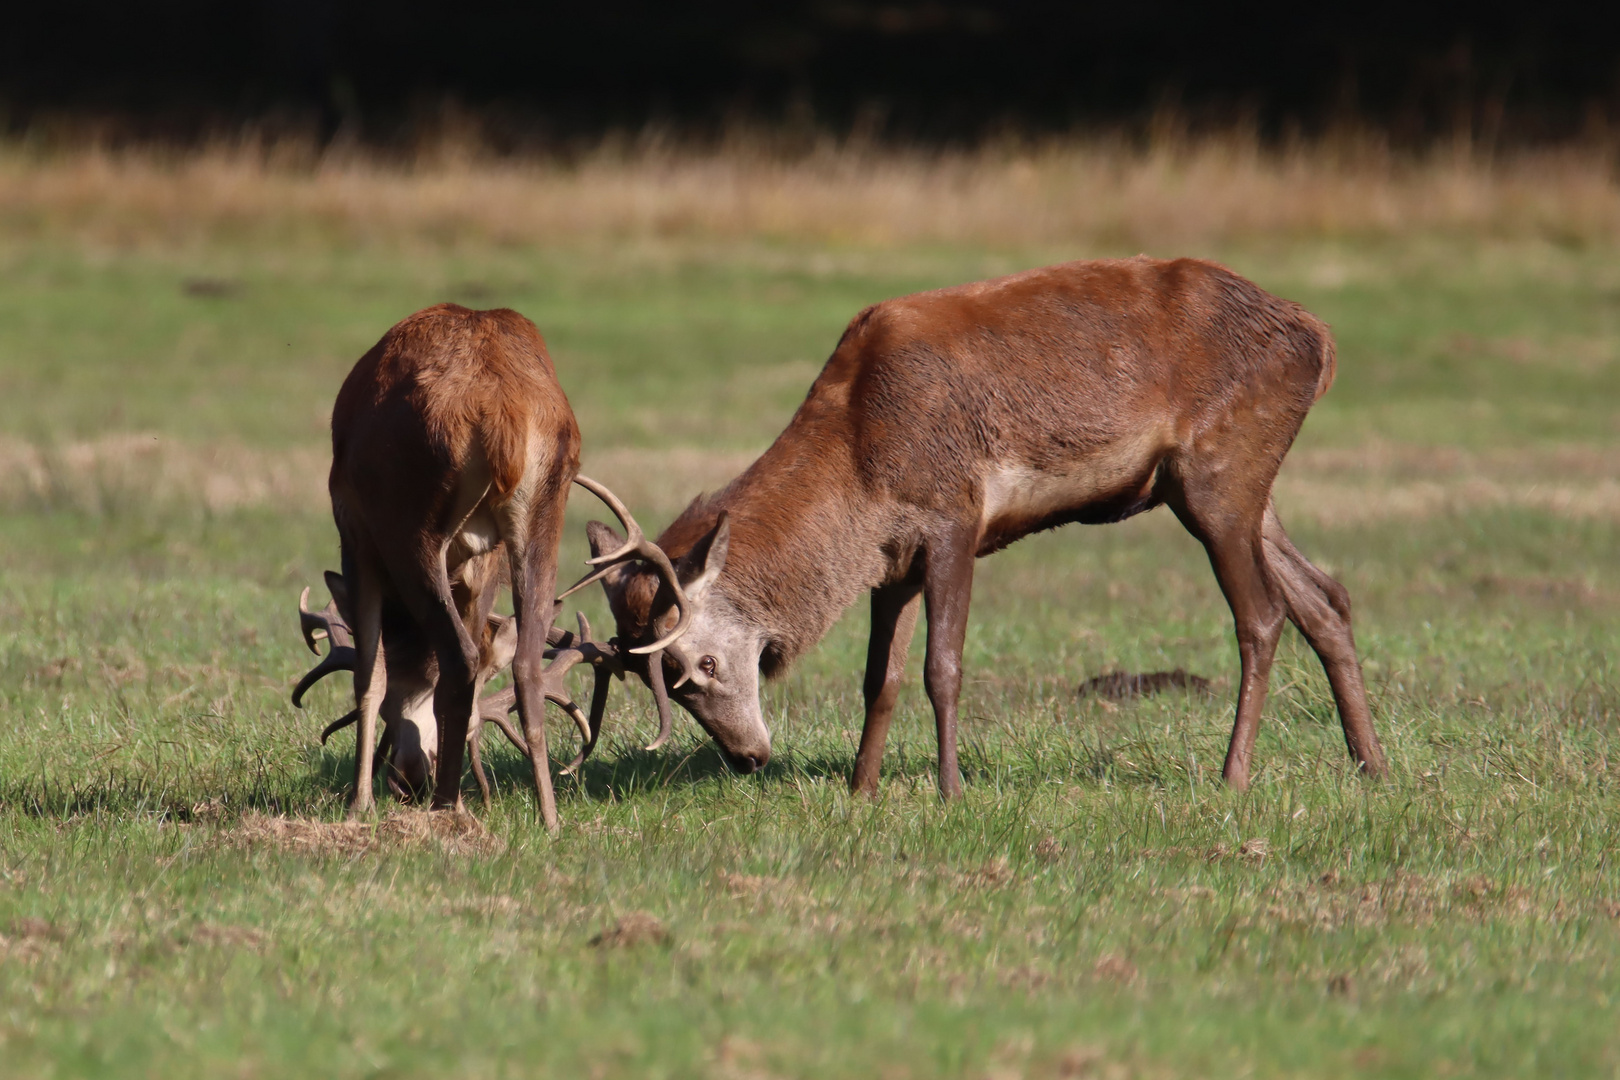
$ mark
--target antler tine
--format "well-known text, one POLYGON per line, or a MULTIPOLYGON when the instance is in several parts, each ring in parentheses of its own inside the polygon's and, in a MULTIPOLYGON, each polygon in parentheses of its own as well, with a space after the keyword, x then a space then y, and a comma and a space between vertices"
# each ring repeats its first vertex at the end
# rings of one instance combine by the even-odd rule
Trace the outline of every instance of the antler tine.
POLYGON ((324 613, 318 613, 308 609, 307 602, 311 589, 306 585, 300 596, 298 606, 302 633, 308 647, 313 654, 320 655, 316 642, 320 639, 329 637, 329 622, 324 613))
POLYGON ((648 680, 653 692, 659 718, 659 731, 654 741, 644 748, 648 751, 653 751, 661 748, 671 736, 673 719, 663 669, 663 653, 649 654, 648 661, 648 680))
POLYGON ((526 742, 507 719, 507 714, 516 708, 515 688, 509 686, 497 692, 484 695, 478 702, 479 716, 484 723, 493 723, 502 731, 515 748, 526 757, 531 756, 526 742))
POLYGON ((589 720, 591 732, 589 739, 585 742, 572 762, 562 771, 563 775, 572 775, 582 766, 584 762, 594 751, 599 739, 613 673, 608 663, 600 663, 595 665, 592 699, 589 720))
POLYGON ((604 648, 603 644, 590 641, 588 622, 582 612, 577 614, 581 634, 570 642, 565 633, 563 646, 547 651, 553 660, 545 668, 546 698, 564 710, 579 728, 582 738, 588 743, 594 741, 592 729, 586 717, 566 692, 565 675, 577 664, 590 660, 594 663, 597 657, 609 659, 611 646, 604 648), (586 655, 588 649, 594 655, 586 655))
POLYGON ((351 710, 338 719, 327 726, 322 732, 320 738, 322 745, 326 743, 330 736, 343 729, 355 723, 358 719, 360 709, 356 708, 351 710))
POLYGON ((344 645, 334 645, 318 664, 303 676, 293 691, 291 700, 295 707, 303 708, 303 696, 312 687, 326 676, 339 671, 353 671, 356 663, 356 654, 353 647, 344 645))
POLYGON ((633 556, 647 541, 645 534, 624 503, 605 486, 583 475, 576 475, 575 482, 597 496, 614 514, 627 531, 627 541, 616 551, 586 560, 589 565, 609 565, 633 556))
POLYGON ((603 577, 614 565, 636 559, 642 559, 651 563, 672 591, 678 613, 676 625, 668 634, 651 644, 628 649, 633 654, 649 654, 666 648, 686 632, 693 618, 693 611, 667 553, 648 539, 625 505, 606 487, 587 477, 578 474, 574 481, 601 499, 627 531, 627 541, 616 551, 587 560, 588 565, 598 567, 559 596, 559 601, 603 577))

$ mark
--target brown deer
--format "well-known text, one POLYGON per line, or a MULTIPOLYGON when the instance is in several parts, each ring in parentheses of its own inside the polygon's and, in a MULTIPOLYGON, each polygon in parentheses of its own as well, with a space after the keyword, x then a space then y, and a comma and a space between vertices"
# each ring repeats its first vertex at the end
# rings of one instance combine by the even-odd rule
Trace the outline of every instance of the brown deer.
POLYGON ((397 611, 416 630, 437 664, 431 703, 438 741, 432 806, 459 808, 463 753, 488 665, 480 641, 498 592, 500 556, 508 560, 517 630, 512 662, 514 693, 544 823, 551 832, 558 828, 544 725, 544 703, 570 701, 562 680, 569 663, 543 664, 553 615, 557 553, 567 493, 578 471, 580 432, 535 324, 511 310, 476 311, 445 303, 409 316, 388 331, 348 374, 332 412, 333 460, 328 486, 340 540, 347 623, 353 628, 357 742, 352 813, 371 809, 377 721, 388 690, 384 611, 397 611))
MULTIPOLYGON (((974 561, 1034 532, 1073 522, 1114 523, 1166 503, 1205 548, 1234 617, 1242 667, 1235 725, 1222 775, 1232 787, 1244 789, 1275 648, 1285 617, 1293 621, 1325 664, 1351 755, 1366 774, 1381 774, 1386 763, 1370 718, 1344 587, 1308 562, 1289 541, 1271 504, 1271 486, 1308 410, 1334 380, 1335 354, 1328 328, 1310 314, 1211 262, 1140 258, 1067 264, 879 303, 855 317, 788 427, 755 463, 718 493, 695 500, 658 538, 682 582, 690 628, 666 653, 680 678, 671 690, 742 771, 754 771, 768 759, 771 739, 759 705, 758 676, 774 676, 823 636, 844 608, 870 591, 872 619, 865 683, 866 717, 851 784, 855 792, 875 793, 883 748, 919 607, 926 600, 928 634, 924 682, 937 719, 939 792, 958 795, 957 706, 974 561)), ((675 594, 643 567, 612 566, 603 582, 624 643, 645 640, 669 626, 675 594)), ((593 551, 617 542, 608 526, 591 523, 593 551)))

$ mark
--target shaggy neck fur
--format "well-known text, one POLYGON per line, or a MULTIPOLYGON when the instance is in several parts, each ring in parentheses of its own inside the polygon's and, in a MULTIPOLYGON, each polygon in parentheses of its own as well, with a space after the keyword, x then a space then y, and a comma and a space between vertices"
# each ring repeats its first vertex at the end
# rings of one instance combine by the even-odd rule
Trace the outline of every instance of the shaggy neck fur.
POLYGON ((847 425, 847 412, 829 406, 824 376, 781 437, 751 467, 715 495, 694 501, 657 541, 674 559, 686 553, 714 526, 722 509, 730 518, 730 547, 724 569, 714 587, 766 641, 760 667, 767 677, 774 676, 823 637, 843 611, 867 591, 893 576, 896 550, 889 510, 870 496, 857 474, 848 435, 837 429, 847 425))

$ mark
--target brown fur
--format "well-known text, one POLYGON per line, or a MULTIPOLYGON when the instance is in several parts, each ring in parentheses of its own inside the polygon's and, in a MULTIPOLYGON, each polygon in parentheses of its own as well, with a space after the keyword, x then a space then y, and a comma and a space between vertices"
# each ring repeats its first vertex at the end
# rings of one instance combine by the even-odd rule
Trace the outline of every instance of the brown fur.
POLYGON ((555 589, 556 555, 567 491, 578 468, 579 430, 538 331, 528 319, 510 310, 477 311, 441 303, 397 323, 354 367, 339 392, 333 415, 333 464, 329 484, 343 551, 343 576, 351 593, 349 617, 357 639, 356 696, 361 710, 354 808, 369 808, 371 742, 386 665, 378 662, 393 637, 406 649, 401 620, 418 627, 442 674, 435 684, 434 708, 440 739, 434 806, 458 805, 463 750, 482 665, 481 629, 496 597, 501 554, 510 562, 519 640, 513 664, 521 716, 534 751, 536 782, 548 827, 556 824, 545 750, 539 679, 555 589))
MULTIPOLYGON (((729 557, 715 587, 765 638, 761 670, 773 675, 816 642, 860 594, 874 591, 874 644, 869 656, 867 730, 857 768, 857 787, 872 788, 898 669, 887 649, 904 657, 919 592, 929 597, 929 689, 940 725, 942 791, 955 791, 954 716, 973 560, 1033 532, 1073 522, 1115 522, 1167 502, 1207 548, 1238 625, 1245 675, 1227 780, 1247 784, 1249 747, 1279 622, 1308 608, 1341 704, 1351 749, 1369 773, 1384 767, 1366 708, 1342 588, 1271 539, 1270 487, 1307 411, 1332 381, 1336 359, 1329 330, 1308 312, 1209 262, 1140 258, 1072 263, 883 302, 856 316, 786 430, 756 463, 715 495, 695 500, 657 541, 673 558, 684 555, 713 529, 723 510, 730 521, 729 557)), ((622 633, 642 635, 657 605, 650 581, 633 581, 610 593, 622 633)))

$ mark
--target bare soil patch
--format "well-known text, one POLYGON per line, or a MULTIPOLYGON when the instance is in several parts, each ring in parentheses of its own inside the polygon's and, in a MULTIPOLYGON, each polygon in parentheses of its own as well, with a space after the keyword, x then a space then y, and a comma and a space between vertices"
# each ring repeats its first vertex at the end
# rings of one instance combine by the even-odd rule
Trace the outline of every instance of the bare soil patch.
POLYGON ((1211 693, 1212 687, 1208 679, 1179 668, 1171 671, 1140 673, 1113 671, 1086 680, 1078 689, 1078 695, 1082 697, 1093 695, 1117 701, 1160 693, 1169 690, 1183 690, 1205 694, 1211 693))
POLYGON ((647 944, 658 945, 668 945, 672 939, 666 924, 648 912, 636 911, 620 917, 614 924, 595 935, 589 940, 589 944, 598 948, 623 948, 647 944))

